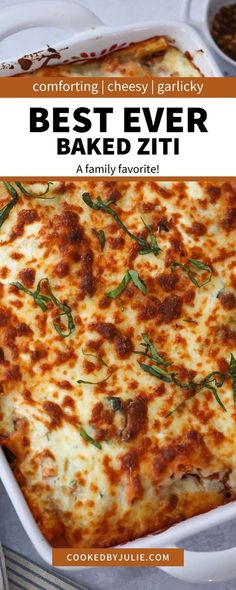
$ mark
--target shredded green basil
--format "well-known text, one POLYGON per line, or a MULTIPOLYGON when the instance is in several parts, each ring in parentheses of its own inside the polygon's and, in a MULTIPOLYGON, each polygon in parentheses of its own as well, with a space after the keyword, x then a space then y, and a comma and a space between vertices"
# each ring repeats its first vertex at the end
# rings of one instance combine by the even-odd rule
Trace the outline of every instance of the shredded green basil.
POLYGON ((120 411, 121 407, 121 401, 119 397, 114 396, 111 396, 107 397, 107 399, 112 406, 113 412, 120 411))
POLYGON ((140 345, 145 348, 145 350, 135 351, 133 352, 136 354, 142 355, 147 357, 152 361, 156 362, 156 363, 167 367, 168 365, 169 367, 170 363, 166 361, 163 357, 159 355, 153 343, 146 334, 142 334, 143 343, 142 341, 140 345))
POLYGON ((188 382, 184 383, 178 380, 175 373, 172 373, 172 379, 175 384, 182 388, 194 388, 197 386, 202 385, 206 386, 205 385, 213 381, 217 387, 221 387, 223 384, 225 379, 225 375, 222 372, 218 371, 213 371, 205 377, 201 381, 197 383, 193 381, 188 382))
MULTIPOLYGON (((148 365, 139 361, 139 366, 147 373, 159 379, 164 382, 174 384, 181 388, 186 389, 192 389, 192 394, 190 397, 196 396, 195 395, 204 389, 209 389, 212 393, 218 403, 224 411, 227 411, 223 403, 218 394, 217 389, 223 385, 225 379, 225 375, 219 371, 214 371, 209 374, 198 382, 192 381, 186 383, 181 381, 176 378, 176 373, 166 371, 157 365, 148 365)), ((177 410, 188 400, 186 399, 179 404, 172 410, 167 414, 167 417, 174 413, 177 410)), ((160 363, 160 361, 148 355, 151 360, 155 360, 156 363, 160 363)), ((236 360, 235 362, 235 379, 236 377, 236 360)), ((161 360, 163 360, 161 356, 161 360)))
MULTIPOLYGON (((12 184, 6 181, 3 181, 3 185, 11 196, 11 200, 5 205, 0 209, 0 227, 1 227, 9 215, 11 210, 15 206, 17 202, 19 197, 18 193, 12 185, 12 184)), ((26 190, 20 182, 15 181, 17 188, 25 195, 32 197, 39 198, 54 199, 56 196, 48 197, 43 197, 48 193, 49 189, 51 182, 48 182, 46 190, 42 193, 38 194, 30 193, 26 190)))
POLYGON ((128 270, 130 271, 127 271, 119 285, 113 290, 106 292, 106 296, 110 297, 111 298, 115 298, 121 294, 125 289, 131 280, 137 288, 145 295, 147 291, 147 288, 145 283, 139 276, 138 272, 133 270, 128 270))
POLYGON ((155 365, 148 365, 144 363, 138 362, 139 365, 145 372, 150 374, 158 378, 162 381, 169 383, 173 382, 172 381, 172 378, 170 374, 169 374, 165 371, 159 367, 155 365))
POLYGON ((140 252, 141 255, 145 255, 150 253, 152 252, 157 256, 161 249, 158 245, 155 235, 154 235, 152 226, 147 224, 141 216, 141 219, 145 227, 149 230, 149 234, 150 244, 148 247, 141 251, 140 252))
POLYGON ((98 239, 100 244, 101 249, 102 253, 105 247, 106 241, 106 236, 104 231, 102 230, 98 230, 94 232, 96 233, 95 234, 98 239))
POLYGON ((94 446, 99 449, 102 449, 102 445, 91 437, 84 429, 82 426, 80 429, 80 434, 82 438, 86 441, 90 443, 94 446))
POLYGON ((222 401, 219 396, 216 388, 221 388, 225 380, 225 375, 221 372, 217 371, 213 371, 197 384, 199 388, 199 390, 206 389, 210 389, 217 402, 221 407, 224 411, 227 411, 222 401), (215 386, 211 385, 211 383, 215 383, 215 386))
MULTIPOLYGON (((171 374, 173 383, 182 388, 187 388, 192 390, 192 394, 189 399, 204 389, 208 389, 211 391, 217 402, 224 411, 227 411, 222 401, 219 396, 216 388, 220 388, 223 384, 225 379, 225 375, 221 372, 217 371, 213 371, 208 375, 198 382, 193 382, 183 383, 179 381, 176 377, 174 373, 171 374), (214 387, 211 383, 215 383, 214 387)), ((167 417, 171 415, 188 401, 189 398, 184 400, 179 404, 172 410, 167 414, 167 417)))
POLYGON ((17 201, 18 197, 18 193, 17 192, 11 184, 12 183, 6 182, 8 181, 3 181, 3 184, 6 189, 12 198, 12 199, 16 199, 17 201))
POLYGON ((3 206, 0 210, 0 227, 1 227, 9 215, 12 208, 16 205, 18 198, 18 194, 9 182, 4 181, 3 184, 6 189, 10 195, 11 196, 11 200, 3 206))
POLYGON ((233 390, 233 401, 236 406, 236 360, 233 354, 231 352, 229 367, 229 374, 232 380, 233 390))
POLYGON ((71 335, 75 328, 75 324, 74 323, 70 306, 59 301, 53 293, 48 278, 44 277, 39 281, 35 291, 31 291, 19 282, 18 281, 10 283, 12 285, 16 287, 20 290, 29 295, 33 298, 36 304, 40 307, 43 312, 47 311, 49 302, 52 302, 60 311, 53 321, 54 328, 61 337, 65 338, 71 335), (47 289, 49 294, 47 295, 41 293, 41 287, 42 283, 47 284, 47 289), (61 328, 60 321, 65 316, 67 323, 67 331, 65 331, 65 327, 61 328))
POLYGON ((108 292, 106 292, 106 296, 110 297, 111 298, 115 298, 121 294, 125 289, 129 283, 131 279, 130 278, 129 272, 127 272, 124 276, 122 280, 118 286, 114 289, 108 292))
POLYGON ((105 378, 104 378, 101 380, 94 382, 89 381, 87 380, 83 380, 81 379, 77 380, 77 383, 80 384, 90 384, 95 385, 100 384, 105 382, 112 376, 113 372, 112 372, 105 378))
POLYGON ((47 200, 55 199, 56 195, 49 197, 45 197, 45 196, 49 191, 50 185, 54 184, 52 182, 48 182, 47 185, 46 190, 41 193, 34 193, 28 192, 22 184, 22 183, 15 181, 16 186, 17 186, 22 193, 26 196, 28 196, 32 198, 37 198, 41 199, 45 198, 47 200))
POLYGON ((178 262, 173 262, 170 267, 173 271, 178 267, 185 271, 187 274, 189 278, 194 285, 199 288, 209 283, 212 277, 212 271, 209 265, 206 264, 201 261, 194 259, 189 259, 188 261, 193 268, 197 270, 204 271, 208 271, 208 278, 200 284, 199 282, 189 266, 183 264, 178 262))
POLYGON ((108 367, 107 363, 104 361, 101 355, 97 355, 92 353, 87 353, 83 351, 83 348, 82 350, 82 354, 85 356, 91 357, 96 359, 97 360, 104 366, 108 367))
POLYGON ((41 294, 40 290, 41 282, 45 279, 41 279, 39 282, 35 291, 31 291, 18 281, 10 283, 12 285, 16 287, 20 290, 29 295, 32 296, 36 304, 40 307, 42 311, 46 311, 48 307, 47 305, 51 298, 45 295, 41 294))
POLYGON ((129 275, 132 281, 137 288, 144 294, 146 294, 147 290, 146 284, 145 283, 139 276, 138 272, 134 270, 129 270, 129 275))
POLYGON ((124 224, 119 217, 114 209, 110 206, 112 201, 105 202, 99 197, 97 197, 96 202, 92 200, 89 193, 83 193, 82 197, 85 204, 94 210, 98 211, 102 211, 102 212, 112 216, 116 222, 130 238, 136 241, 143 250, 141 253, 144 254, 152 252, 155 256, 159 253, 160 249, 157 244, 155 238, 153 241, 154 235, 151 239, 150 242, 133 234, 124 224))

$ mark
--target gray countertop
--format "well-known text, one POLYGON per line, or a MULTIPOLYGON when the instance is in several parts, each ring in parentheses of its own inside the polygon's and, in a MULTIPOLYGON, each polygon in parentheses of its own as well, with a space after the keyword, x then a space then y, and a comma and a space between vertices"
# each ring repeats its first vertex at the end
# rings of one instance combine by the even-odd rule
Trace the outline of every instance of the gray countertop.
MULTIPOLYGON (((113 587, 117 590, 123 589, 130 590, 150 590, 154 588, 158 590, 173 590, 196 589, 197 585, 188 584, 174 579, 156 568, 143 568, 97 568, 76 572, 68 572, 67 576, 92 590, 102 590, 113 587)), ((88 0, 81 0, 81 4, 95 11, 98 16, 107 24, 125 24, 133 22, 156 19, 180 19, 182 0, 131 0, 88 0)), ((0 483, 0 538, 2 543, 28 557, 39 564, 43 563, 27 537, 7 496, 0 483)), ((236 520, 197 535, 185 542, 185 548, 204 551, 225 549, 236 544, 236 534, 235 530, 236 520)), ((236 581, 223 584, 214 584, 214 590, 236 590, 236 581)), ((234 67, 230 69, 223 61, 217 61, 224 75, 235 75, 234 67)), ((195 14, 200 15, 204 0, 193 0, 195 14)), ((1 7, 12 4, 22 2, 22 0, 0 0, 0 18, 1 16, 1 7)), ((210 586, 201 586, 201 590, 207 590, 210 586)))

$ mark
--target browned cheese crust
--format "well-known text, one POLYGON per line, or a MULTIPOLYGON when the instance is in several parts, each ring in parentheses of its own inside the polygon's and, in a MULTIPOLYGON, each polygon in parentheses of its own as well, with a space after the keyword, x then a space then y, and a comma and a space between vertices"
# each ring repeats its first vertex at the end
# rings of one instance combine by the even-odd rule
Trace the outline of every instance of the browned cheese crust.
MULTIPOLYGON (((0 435, 2 443, 12 454, 14 472, 43 534, 52 543, 61 538, 61 545, 104 547, 127 541, 167 527, 176 522, 235 499, 236 484, 235 421, 233 358, 236 346, 236 273, 235 269, 236 185, 232 182, 97 181, 53 182, 43 199, 38 197, 46 188, 45 184, 28 183, 21 186, 11 183, 18 196, 1 226, 0 240, 0 435)), ((0 220, 3 209, 12 199, 8 185, 0 183, 0 220)))

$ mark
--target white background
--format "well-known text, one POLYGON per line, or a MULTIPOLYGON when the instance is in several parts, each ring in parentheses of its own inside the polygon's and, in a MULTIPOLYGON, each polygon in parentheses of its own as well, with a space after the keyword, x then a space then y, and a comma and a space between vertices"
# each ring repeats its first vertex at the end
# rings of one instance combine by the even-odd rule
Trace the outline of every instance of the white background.
MULTIPOLYGON (((156 568, 105 568, 105 570, 99 568, 77 573, 69 573, 66 575, 92 590, 109 590, 113 588, 117 590, 198 590, 209 590, 209 586, 204 584, 200 586, 193 584, 188 584, 171 578, 156 568)), ((180 19, 182 0, 81 0, 81 4, 91 9, 108 24, 125 24, 154 18, 167 19, 180 19)), ((42 561, 34 549, 25 533, 7 496, 0 483, 0 537, 1 541, 37 562, 42 564, 42 561)), ((204 532, 183 542, 186 548, 198 551, 209 551, 225 549, 236 545, 236 520, 204 532)), ((236 581, 211 585, 211 590, 236 590, 236 581)), ((236 75, 236 68, 231 68, 222 60, 217 60, 224 74, 236 75)), ((200 16, 202 6, 205 0, 194 0, 196 15, 200 16)), ((1 7, 12 4, 13 0, 0 0, 0 20, 1 18, 1 7)), ((13 136, 14 132, 11 128, 8 133, 13 136)), ((207 160, 211 159, 210 153, 207 160)), ((19 4, 23 0, 18 0, 19 4)), ((201 158, 201 152, 198 157, 201 158)))
POLYGON ((101 166, 108 162, 112 165, 140 166, 144 164, 155 165, 159 163, 160 167, 159 172, 161 176, 232 176, 235 172, 235 152, 233 140, 236 136, 236 120, 235 115, 236 99, 194 99, 164 99, 160 98, 144 99, 103 99, 99 98, 79 99, 41 99, 1 99, 0 120, 1 137, 0 148, 1 176, 45 176, 49 178, 53 176, 70 176, 75 174, 79 163, 83 166, 87 163, 93 166, 101 166), (136 107, 149 107, 154 115, 157 107, 183 107, 183 125, 186 126, 186 118, 187 107, 203 107, 208 113, 206 124, 209 133, 201 133, 198 129, 193 133, 186 132, 173 134, 165 132, 165 115, 158 134, 149 134, 142 115, 140 117, 142 133, 124 133, 122 128, 123 106, 136 107), (86 145, 86 137, 127 137, 132 144, 131 152, 126 155, 87 156, 83 155, 57 155, 57 137, 71 137, 71 144, 76 137, 81 137, 86 145), (102 106, 113 107, 113 114, 108 114, 108 133, 100 133, 98 127, 98 115, 93 114, 89 115, 93 123, 91 130, 86 133, 56 133, 52 131, 52 108, 56 107, 70 107, 70 128, 74 127, 73 111, 79 106, 85 106, 91 109, 102 106), (170 137, 175 136, 180 138, 180 155, 155 155, 136 155, 137 136, 144 137, 170 137), (46 132, 29 132, 29 119, 30 107, 42 107, 49 109, 50 128, 46 132))

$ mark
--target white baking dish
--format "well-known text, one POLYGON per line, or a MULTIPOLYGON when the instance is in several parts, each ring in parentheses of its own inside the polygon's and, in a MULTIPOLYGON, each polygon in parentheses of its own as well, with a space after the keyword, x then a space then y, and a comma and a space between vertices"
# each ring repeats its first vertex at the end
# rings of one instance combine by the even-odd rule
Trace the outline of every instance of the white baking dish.
MULTIPOLYGON (((37 0, 27 4, 27 9, 22 10, 22 6, 18 5, 1 10, 0 35, 0 53, 6 57, 5 61, 0 63, 0 76, 8 76, 23 72, 18 60, 27 51, 23 46, 25 41, 29 42, 29 38, 26 34, 20 37, 18 31, 32 31, 32 27, 37 27, 38 38, 44 39, 38 47, 46 46, 46 42, 55 49, 52 65, 69 61, 82 60, 92 58, 108 52, 118 46, 141 40, 156 35, 164 34, 169 36, 182 51, 189 51, 193 56, 194 62, 205 76, 220 76, 221 72, 201 38, 190 26, 180 22, 151 22, 108 29, 94 14, 76 4, 62 0, 37 0), (62 37, 63 31, 67 31, 67 36, 62 37), (49 35, 53 33, 53 42, 49 35), (20 42, 22 51, 18 51, 20 42), (55 37, 61 40, 55 42, 55 37), (13 48, 10 54, 9 47, 13 48)), ((185 552, 185 567, 161 568, 170 574, 183 580, 199 583, 228 580, 236 576, 236 547, 225 551, 205 553, 185 552)), ((157 535, 150 535, 127 544, 126 547, 156 547, 171 546, 189 536, 236 517, 236 502, 235 502, 180 523, 157 535)), ((51 563, 51 548, 40 531, 33 517, 1 449, 0 450, 0 473, 3 484, 30 539, 41 556, 46 562, 51 563)), ((30 71, 41 66, 50 52, 46 50, 31 54, 30 71)))
MULTIPOLYGON (((236 576, 236 548, 215 552, 201 552, 185 551, 185 563, 184 567, 166 567, 161 568, 167 573, 185 581, 198 583, 215 582, 230 580, 236 576)), ((181 547, 185 538, 232 519, 236 517, 236 501, 229 504, 215 509, 203 515, 196 516, 171 527, 162 533, 149 535, 126 544, 122 547, 137 548, 174 547, 176 543, 180 543, 181 547)), ((10 498, 26 532, 38 552, 47 563, 51 564, 52 558, 52 548, 43 536, 36 523, 12 472, 2 450, 0 448, 0 473, 3 484, 10 498)), ((73 567, 73 569, 81 569, 81 567, 73 567)), ((67 567, 59 569, 69 570, 67 567)))
POLYGON ((215 61, 204 42, 196 31, 184 22, 158 21, 152 21, 132 25, 116 27, 107 27, 92 13, 83 7, 67 0, 33 0, 35 1, 12 6, 1 10, 0 31, 0 53, 1 57, 0 66, 0 76, 10 76, 29 71, 39 68, 49 59, 48 65, 62 64, 70 61, 82 61, 103 55, 117 48, 157 35, 168 35, 180 50, 190 52, 196 65, 205 76, 221 76, 221 73, 215 61))

